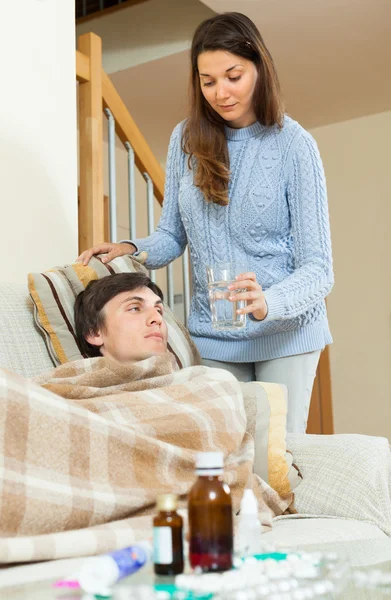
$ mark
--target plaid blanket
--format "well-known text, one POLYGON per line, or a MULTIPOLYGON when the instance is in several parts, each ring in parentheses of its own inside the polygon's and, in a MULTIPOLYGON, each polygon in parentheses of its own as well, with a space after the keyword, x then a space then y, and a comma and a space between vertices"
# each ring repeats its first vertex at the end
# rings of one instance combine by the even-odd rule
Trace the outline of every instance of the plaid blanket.
POLYGON ((288 510, 293 497, 283 498, 253 474, 254 450, 253 441, 247 432, 241 384, 227 371, 199 366, 177 371, 169 353, 125 367, 102 357, 66 363, 32 382, 0 369, 0 389, 2 408, 0 412, 1 470, 0 498, 2 511, 0 526, 0 562, 31 561, 97 553, 125 545, 146 534, 144 515, 153 512, 157 493, 177 493, 184 500, 194 480, 194 464, 196 452, 222 450, 225 457, 225 479, 231 487, 235 509, 246 485, 252 486, 260 501, 260 509, 276 516, 288 510))

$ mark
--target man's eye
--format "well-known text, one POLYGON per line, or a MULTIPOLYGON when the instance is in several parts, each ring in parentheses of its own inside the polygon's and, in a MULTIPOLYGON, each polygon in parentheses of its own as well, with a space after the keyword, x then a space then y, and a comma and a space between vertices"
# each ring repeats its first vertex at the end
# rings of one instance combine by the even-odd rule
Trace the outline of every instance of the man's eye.
POLYGON ((136 306, 132 306, 128 308, 127 311, 131 312, 135 311, 139 311, 140 309, 140 307, 136 306))

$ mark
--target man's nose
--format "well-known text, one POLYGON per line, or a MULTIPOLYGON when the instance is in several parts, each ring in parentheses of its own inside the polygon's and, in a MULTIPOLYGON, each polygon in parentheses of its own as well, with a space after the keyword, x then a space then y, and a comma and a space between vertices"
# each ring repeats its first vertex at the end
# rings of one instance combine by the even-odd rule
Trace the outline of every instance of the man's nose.
POLYGON ((148 323, 151 324, 156 324, 160 325, 163 321, 163 317, 159 309, 153 308, 150 313, 148 317, 148 323))

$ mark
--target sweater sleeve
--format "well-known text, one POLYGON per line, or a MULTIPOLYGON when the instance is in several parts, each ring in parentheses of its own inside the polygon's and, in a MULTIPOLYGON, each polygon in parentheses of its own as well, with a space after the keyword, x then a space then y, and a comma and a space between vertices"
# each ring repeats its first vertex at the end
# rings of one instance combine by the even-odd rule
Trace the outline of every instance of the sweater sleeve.
POLYGON ((295 267, 294 272, 280 282, 271 286, 265 293, 268 309, 268 315, 264 321, 293 318, 309 310, 320 301, 325 298, 332 288, 334 282, 326 185, 322 161, 315 141, 308 132, 303 131, 299 135, 288 159, 287 168, 288 179, 287 196, 291 221, 291 231, 293 239, 295 267))
POLYGON ((174 130, 171 136, 168 152, 166 167, 164 198, 161 217, 159 223, 155 232, 147 237, 130 240, 136 247, 139 252, 146 251, 148 254, 146 266, 151 269, 157 269, 165 266, 180 256, 184 252, 187 242, 187 238, 180 214, 178 200, 181 162, 182 160, 181 139, 182 131, 182 124, 178 124, 174 130))

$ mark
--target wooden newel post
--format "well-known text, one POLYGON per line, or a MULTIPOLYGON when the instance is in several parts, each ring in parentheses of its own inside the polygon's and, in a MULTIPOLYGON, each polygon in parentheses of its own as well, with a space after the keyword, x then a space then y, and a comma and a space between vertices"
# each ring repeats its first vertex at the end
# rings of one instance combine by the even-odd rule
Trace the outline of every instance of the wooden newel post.
POLYGON ((78 38, 78 49, 89 61, 89 81, 79 82, 79 138, 80 170, 79 211, 78 227, 79 235, 79 253, 93 245, 104 241, 104 201, 103 178, 103 138, 102 123, 103 119, 102 100, 102 45, 100 37, 92 33, 86 33, 78 38))
POLYGON ((307 433, 312 434, 334 434, 333 411, 331 385, 331 377, 329 347, 326 347, 321 354, 312 393, 310 409, 307 427, 307 433))

